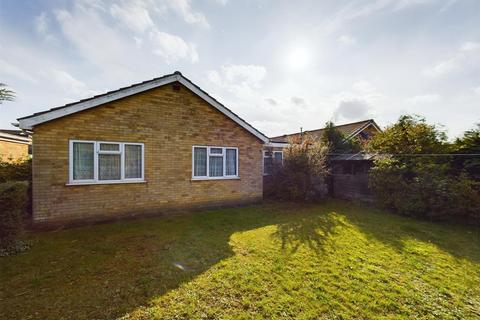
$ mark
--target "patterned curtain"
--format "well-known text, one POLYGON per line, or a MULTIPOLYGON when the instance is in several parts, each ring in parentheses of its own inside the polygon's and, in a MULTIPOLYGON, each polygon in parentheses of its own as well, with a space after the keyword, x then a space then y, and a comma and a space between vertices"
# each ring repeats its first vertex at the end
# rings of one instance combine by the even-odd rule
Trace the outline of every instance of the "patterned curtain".
POLYGON ((205 148, 194 148, 194 176, 206 176, 207 174, 207 149, 205 148))
POLYGON ((227 149, 226 152, 226 175, 237 175, 237 169, 236 167, 237 163, 237 158, 236 149, 227 149))
POLYGON ((94 179, 94 143, 87 143, 73 142, 73 180, 87 180, 94 179))
POLYGON ((139 145, 131 145, 125 144, 125 178, 142 178, 142 147, 139 145))
POLYGON ((99 173, 98 180, 121 180, 121 154, 98 154, 99 169, 99 173))
POLYGON ((209 161, 209 173, 210 177, 219 177, 223 176, 223 156, 210 156, 209 161))

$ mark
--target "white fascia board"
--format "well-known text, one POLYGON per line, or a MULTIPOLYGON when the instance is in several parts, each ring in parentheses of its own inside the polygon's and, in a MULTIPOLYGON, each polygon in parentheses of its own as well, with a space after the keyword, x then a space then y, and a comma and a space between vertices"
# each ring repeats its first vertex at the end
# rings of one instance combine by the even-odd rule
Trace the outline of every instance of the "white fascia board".
POLYGON ((260 133, 256 130, 250 125, 240 118, 217 101, 201 90, 183 77, 178 74, 178 81, 183 85, 192 91, 208 103, 242 127, 265 143, 269 142, 269 138, 260 133))
POLYGON ((15 140, 6 138, 0 137, 0 141, 4 141, 8 142, 21 144, 30 145, 30 142, 23 141, 19 140, 15 140))
POLYGON ((30 144, 30 139, 26 137, 23 137, 2 132, 1 134, 0 132, 0 140, 6 141, 19 143, 24 144, 30 144))
POLYGON ((250 125, 236 115, 182 76, 179 74, 173 74, 173 75, 130 88, 126 88, 113 93, 86 101, 77 103, 67 107, 52 111, 32 117, 24 119, 19 119, 19 127, 25 130, 32 130, 35 125, 88 109, 116 100, 177 81, 179 82, 192 91, 208 103, 242 127, 265 143, 269 141, 268 137, 265 136, 256 130, 250 125))
POLYGON ((291 144, 287 143, 273 142, 268 142, 263 145, 266 147, 273 147, 286 148, 291 144))
POLYGON ((377 130, 381 131, 373 122, 369 121, 369 122, 358 128, 348 136, 345 139, 345 141, 347 141, 351 139, 357 135, 362 131, 367 128, 371 125, 373 125, 377 130))
POLYGON ((19 128, 26 130, 31 130, 36 125, 78 112, 85 110, 116 100, 142 92, 151 89, 171 83, 177 80, 176 74, 144 84, 125 89, 83 102, 80 102, 67 107, 52 111, 32 117, 24 119, 19 119, 19 128))
POLYGON ((382 132, 382 129, 374 122, 376 121, 372 121, 371 124, 374 128, 375 128, 380 132, 382 132))

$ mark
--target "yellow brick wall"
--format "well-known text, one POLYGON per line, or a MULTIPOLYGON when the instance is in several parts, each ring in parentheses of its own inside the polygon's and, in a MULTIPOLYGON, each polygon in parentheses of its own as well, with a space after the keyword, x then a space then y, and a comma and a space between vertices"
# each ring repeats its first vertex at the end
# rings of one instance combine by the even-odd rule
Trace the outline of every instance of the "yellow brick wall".
POLYGON ((17 160, 22 159, 28 159, 28 145, 26 144, 18 143, 7 141, 0 140, 0 158, 2 161, 6 161, 8 162, 17 160))
POLYGON ((173 91, 171 84, 91 109, 42 124, 34 128, 33 141, 33 216, 35 222, 118 216, 128 214, 152 213, 171 209, 253 202, 262 199, 262 144, 260 140, 222 114, 186 88, 182 86, 180 91, 173 91), (145 144, 145 179, 148 183, 68 186, 68 151, 70 139, 130 142, 141 142, 145 144), (192 181, 192 145, 230 146, 239 148, 239 180, 192 181))

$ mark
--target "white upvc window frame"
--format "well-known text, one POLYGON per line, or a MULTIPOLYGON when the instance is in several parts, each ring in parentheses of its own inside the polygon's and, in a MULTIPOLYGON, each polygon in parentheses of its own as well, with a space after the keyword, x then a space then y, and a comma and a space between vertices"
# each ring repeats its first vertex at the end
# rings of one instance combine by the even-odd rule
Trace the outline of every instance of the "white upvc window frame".
POLYGON ((71 139, 69 142, 69 180, 67 185, 78 185, 101 184, 110 184, 133 183, 145 182, 144 176, 145 168, 145 151, 144 143, 130 142, 107 141, 85 140, 75 140, 71 139), (94 145, 94 179, 73 180, 73 143, 89 143, 94 145), (99 171, 99 154, 120 154, 121 158, 121 178, 118 180, 100 180, 98 175, 99 171), (141 146, 141 161, 142 159, 141 177, 137 178, 125 178, 125 145, 134 145, 141 146), (100 144, 114 144, 119 145, 119 150, 100 150, 100 144))
POLYGON ((282 156, 281 163, 283 166, 283 159, 284 161, 283 156, 283 151, 273 151, 272 157, 275 162, 275 155, 276 153, 280 153, 282 156))
POLYGON ((266 173, 265 170, 265 158, 271 158, 272 160, 272 169, 275 164, 275 153, 279 153, 282 154, 282 159, 281 164, 283 165, 284 158, 283 157, 283 151, 273 151, 263 150, 262 167, 262 174, 265 176, 271 175, 271 173, 266 173), (267 155, 267 153, 269 153, 272 155, 267 155))
POLYGON ((239 159, 239 152, 237 147, 231 147, 211 146, 193 145, 192 148, 192 180, 223 180, 236 179, 240 179, 239 172, 239 165, 238 167, 239 159), (206 164, 206 176, 194 176, 195 170, 194 154, 195 148, 206 148, 206 157, 207 155, 206 164), (211 177, 210 172, 209 162, 210 156, 214 156, 223 157, 223 176, 211 177), (236 175, 226 175, 226 156, 227 150, 236 150, 236 175), (222 153, 211 153, 211 149, 216 149, 214 148, 222 149, 222 153))

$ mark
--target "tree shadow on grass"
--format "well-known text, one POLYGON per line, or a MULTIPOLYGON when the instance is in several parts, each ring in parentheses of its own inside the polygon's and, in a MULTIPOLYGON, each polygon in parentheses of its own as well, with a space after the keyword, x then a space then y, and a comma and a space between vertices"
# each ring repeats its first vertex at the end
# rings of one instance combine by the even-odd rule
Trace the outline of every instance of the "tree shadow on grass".
POLYGON ((281 222, 277 225, 277 229, 271 236, 280 240, 282 249, 295 253, 303 245, 305 245, 317 254, 322 254, 324 251, 325 243, 334 232, 335 227, 341 223, 335 216, 335 214, 323 212, 321 213, 303 212, 298 214, 292 213, 293 217, 287 221, 281 222))
POLYGON ((398 251, 404 251, 406 241, 413 239, 427 243, 431 243, 440 249, 447 252, 454 257, 460 259, 466 259, 475 263, 480 263, 480 228, 445 222, 431 222, 414 218, 397 215, 381 210, 367 207, 357 206, 352 204, 348 205, 344 204, 341 213, 346 216, 348 223, 352 224, 359 229, 368 237, 376 239, 398 251))
POLYGON ((366 235, 400 251, 404 249, 405 239, 413 238, 427 242, 431 242, 455 256, 478 262, 480 253, 479 233, 470 228, 429 223, 391 215, 371 209, 346 205, 342 202, 334 202, 324 205, 272 204, 242 208, 224 209, 180 216, 143 219, 32 235, 34 246, 29 252, 12 257, 0 258, 0 319, 110 319, 130 313, 188 282, 194 279, 218 263, 235 255, 230 244, 232 234, 272 225, 276 228, 271 237, 278 241, 279 248, 296 253, 303 245, 321 255, 338 226, 356 227, 366 235))
POLYGON ((282 240, 282 247, 293 243, 295 250, 303 243, 320 252, 324 240, 334 226, 330 218, 319 215, 308 215, 308 208, 297 216, 296 209, 287 204, 225 209, 171 217, 163 217, 113 223, 31 235, 34 247, 27 253, 0 259, 0 319, 55 319, 64 318, 87 319, 110 319, 127 314, 161 296, 200 275, 219 262, 235 255, 229 243, 232 234, 271 225, 279 225, 275 236, 282 240))

